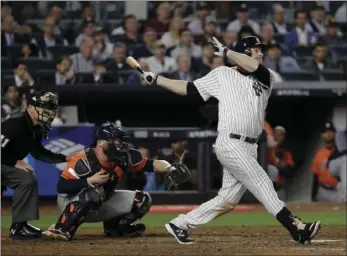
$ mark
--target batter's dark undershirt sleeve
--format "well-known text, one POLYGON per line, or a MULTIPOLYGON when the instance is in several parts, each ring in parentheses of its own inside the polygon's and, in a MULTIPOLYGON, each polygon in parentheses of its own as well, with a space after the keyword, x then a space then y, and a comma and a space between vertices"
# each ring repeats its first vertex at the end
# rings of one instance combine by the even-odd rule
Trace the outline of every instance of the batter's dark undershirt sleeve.
POLYGON ((153 167, 154 161, 153 159, 147 159, 147 160, 143 168, 142 167, 142 171, 147 172, 153 172, 154 170, 154 165, 153 167))
POLYGON ((187 96, 193 99, 194 100, 198 101, 199 105, 203 105, 205 102, 197 89, 193 82, 188 82, 187 87, 187 96))
POLYGON ((88 186, 87 178, 78 179, 74 179, 68 180, 62 177, 60 177, 60 178, 57 185, 57 189, 58 193, 63 194, 76 194, 82 190, 84 188, 88 186))
POLYGON ((259 64, 258 68, 252 73, 255 77, 258 80, 265 86, 267 87, 265 88, 270 88, 271 84, 270 72, 264 65, 260 64, 259 64))

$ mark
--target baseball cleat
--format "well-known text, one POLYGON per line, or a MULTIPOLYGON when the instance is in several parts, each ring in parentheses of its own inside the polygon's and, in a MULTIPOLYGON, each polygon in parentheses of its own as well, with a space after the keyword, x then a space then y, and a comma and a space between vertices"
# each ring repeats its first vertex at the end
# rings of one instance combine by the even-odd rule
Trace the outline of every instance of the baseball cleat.
POLYGON ((70 238, 71 236, 67 233, 65 233, 58 229, 55 229, 55 225, 54 224, 50 226, 47 231, 42 232, 43 238, 46 240, 54 240, 67 241, 71 240, 70 238))
POLYGON ((9 237, 13 240, 32 240, 41 239, 42 235, 42 234, 41 230, 33 226, 26 223, 15 223, 11 225, 9 237))
POLYGON ((188 234, 187 230, 180 229, 180 228, 175 225, 171 223, 167 223, 169 224, 165 224, 165 227, 168 232, 173 236, 174 236, 178 243, 183 244, 193 244, 194 242, 194 240, 190 239, 188 234))
POLYGON ((305 223, 305 226, 302 228, 298 226, 299 239, 298 241, 303 244, 308 243, 310 243, 313 238, 317 235, 321 227, 321 225, 320 221, 316 221, 312 223, 305 223))

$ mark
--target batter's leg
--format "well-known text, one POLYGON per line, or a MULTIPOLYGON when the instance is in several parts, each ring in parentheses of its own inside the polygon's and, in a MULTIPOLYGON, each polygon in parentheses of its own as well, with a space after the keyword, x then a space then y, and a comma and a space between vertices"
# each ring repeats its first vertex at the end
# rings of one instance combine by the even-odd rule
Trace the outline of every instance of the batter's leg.
POLYGON ((240 200, 246 189, 241 183, 237 181, 231 172, 224 168, 223 171, 223 178, 222 187, 219 191, 217 196, 210 200, 204 203, 197 208, 184 215, 182 214, 165 225, 165 226, 169 233, 175 237, 179 243, 184 244, 189 244, 194 242, 189 238, 186 230, 189 228, 195 228, 200 225, 206 224, 213 219, 233 209, 237 205, 240 200))
POLYGON ((284 203, 279 199, 277 194, 270 179, 266 173, 258 163, 255 157, 256 154, 254 152, 256 148, 252 148, 247 146, 239 146, 235 147, 233 143, 225 143, 226 147, 222 150, 216 151, 219 160, 229 171, 233 171, 235 178, 241 182, 264 206, 282 225, 288 229, 294 240, 304 243, 311 240, 318 232, 320 228, 320 223, 319 221, 311 223, 304 223, 298 218, 292 215, 292 213, 286 208, 284 203))

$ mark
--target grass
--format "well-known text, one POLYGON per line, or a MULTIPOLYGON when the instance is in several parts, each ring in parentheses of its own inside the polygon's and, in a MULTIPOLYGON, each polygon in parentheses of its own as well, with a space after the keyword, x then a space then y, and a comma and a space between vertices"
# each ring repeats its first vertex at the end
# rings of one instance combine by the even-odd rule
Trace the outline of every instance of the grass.
MULTIPOLYGON (((277 220, 267 213, 257 212, 237 212, 239 213, 226 214, 210 222, 206 226, 212 227, 233 226, 276 226, 280 225, 277 220)), ((346 212, 304 212, 296 214, 304 221, 320 220, 324 226, 333 226, 342 225, 346 226, 346 212)), ((177 214, 147 214, 141 221, 149 227, 162 227, 166 223, 177 216, 177 214)), ((41 228, 46 228, 57 221, 58 216, 41 216, 40 220, 29 222, 41 228)), ((11 216, 2 216, 1 221, 1 228, 8 229, 11 223, 11 216)), ((81 228, 97 228, 102 227, 102 223, 84 223, 81 228)))

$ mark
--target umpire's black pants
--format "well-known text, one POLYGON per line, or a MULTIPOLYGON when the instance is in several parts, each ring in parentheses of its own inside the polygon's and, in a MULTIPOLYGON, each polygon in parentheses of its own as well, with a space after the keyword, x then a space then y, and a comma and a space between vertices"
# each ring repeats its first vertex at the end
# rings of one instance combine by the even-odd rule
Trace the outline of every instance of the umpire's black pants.
POLYGON ((38 196, 38 185, 37 180, 34 173, 30 171, 26 171, 18 168, 1 164, 1 173, 2 179, 1 184, 12 189, 13 189, 12 221, 13 223, 39 219, 38 196))

